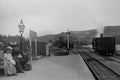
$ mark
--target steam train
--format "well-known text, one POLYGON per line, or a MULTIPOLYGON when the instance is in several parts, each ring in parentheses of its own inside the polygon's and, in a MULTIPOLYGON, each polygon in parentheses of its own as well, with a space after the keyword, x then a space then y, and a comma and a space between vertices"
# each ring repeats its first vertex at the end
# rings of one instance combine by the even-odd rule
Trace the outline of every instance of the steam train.
POLYGON ((102 55, 106 55, 109 56, 107 55, 111 56, 116 53, 115 41, 115 37, 103 37, 103 34, 101 34, 100 37, 96 38, 93 38, 92 42, 92 46, 95 52, 96 53, 102 55))

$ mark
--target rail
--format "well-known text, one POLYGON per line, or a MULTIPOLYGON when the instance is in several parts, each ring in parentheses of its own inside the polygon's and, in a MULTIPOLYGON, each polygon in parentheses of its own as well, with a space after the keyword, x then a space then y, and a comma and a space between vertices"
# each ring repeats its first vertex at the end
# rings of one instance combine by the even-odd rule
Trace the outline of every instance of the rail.
MULTIPOLYGON (((83 58, 83 59, 87 65, 89 69, 93 75, 95 79, 96 80, 103 80, 101 79, 100 78, 94 71, 87 61, 83 58)), ((80 52, 71 51, 74 53, 78 54, 80 52)))
POLYGON ((91 56, 87 54, 86 53, 85 51, 83 55, 83 52, 79 53, 81 52, 77 52, 83 57, 83 59, 88 66, 91 71, 93 74, 96 80, 110 80, 110 79, 113 80, 113 79, 116 80, 120 80, 120 75, 108 67, 98 60, 91 56), (104 76, 102 75, 103 73, 107 75, 104 76), (102 71, 104 72, 100 74, 101 71, 102 71), (86 56, 88 57, 90 58, 86 58, 86 56), (97 71, 98 69, 98 73, 97 71), (106 76, 107 78, 105 78, 106 76), (108 77, 109 79, 107 79, 108 77), (96 70, 95 71, 95 69, 96 69, 96 70), (99 74, 99 75, 98 76, 98 74, 99 74), (103 76, 100 76, 101 75, 103 76), (110 76, 111 75, 113 76, 110 76))

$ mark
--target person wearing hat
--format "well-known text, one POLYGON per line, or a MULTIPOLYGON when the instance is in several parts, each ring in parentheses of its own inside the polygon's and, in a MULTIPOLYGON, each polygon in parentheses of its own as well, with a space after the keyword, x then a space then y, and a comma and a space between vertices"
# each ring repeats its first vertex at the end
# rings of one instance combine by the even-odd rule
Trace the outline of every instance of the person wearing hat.
POLYGON ((4 55, 3 54, 3 50, 2 49, 4 45, 3 42, 0 42, 0 59, 3 59, 4 55))
POLYGON ((16 63, 15 67, 16 67, 18 73, 24 73, 22 66, 21 61, 22 56, 20 50, 19 52, 19 48, 17 44, 16 43, 13 47, 12 45, 12 53, 13 59, 14 59, 16 63))
POLYGON ((2 49, 4 45, 3 42, 0 42, 0 66, 3 66, 4 64, 4 56, 3 52, 4 52, 2 49))
POLYGON ((12 48, 10 46, 5 49, 4 57, 6 61, 6 65, 8 65, 6 67, 7 71, 7 75, 16 75, 16 71, 17 72, 15 67, 16 63, 13 59, 11 52, 12 54, 12 48))
POLYGON ((12 51, 12 48, 10 46, 6 48, 6 53, 4 53, 4 57, 15 65, 16 64, 12 57, 12 53, 11 55, 12 51))

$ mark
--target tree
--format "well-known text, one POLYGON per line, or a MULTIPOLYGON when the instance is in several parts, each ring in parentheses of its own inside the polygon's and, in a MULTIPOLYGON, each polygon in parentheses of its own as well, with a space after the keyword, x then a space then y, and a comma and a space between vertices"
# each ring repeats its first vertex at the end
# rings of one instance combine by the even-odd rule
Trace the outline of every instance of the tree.
MULTIPOLYGON (((10 42, 18 42, 16 43, 20 44, 20 36, 16 35, 18 36, 13 36, 7 35, 9 36, 3 35, 0 34, 0 42, 3 42, 4 43, 4 47, 2 48, 5 48, 10 45, 10 42)), ((24 50, 27 45, 29 41, 27 40, 23 37, 22 40, 23 38, 23 48, 24 50)))
POLYGON ((59 36, 58 39, 53 42, 53 45, 59 48, 63 48, 65 44, 65 41, 63 36, 59 36))
MULTIPOLYGON (((61 36, 59 36, 58 39, 53 42, 53 46, 55 46, 59 48, 67 48, 67 39, 65 37, 61 36)), ((70 48, 73 48, 73 42, 74 41, 70 40, 70 48)))

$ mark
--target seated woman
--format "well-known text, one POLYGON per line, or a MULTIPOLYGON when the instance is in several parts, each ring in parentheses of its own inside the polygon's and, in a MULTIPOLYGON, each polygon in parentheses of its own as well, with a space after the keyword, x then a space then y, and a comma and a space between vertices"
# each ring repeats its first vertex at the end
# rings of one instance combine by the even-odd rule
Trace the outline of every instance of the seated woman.
POLYGON ((6 59, 6 63, 7 75, 16 75, 16 71, 15 64, 16 64, 12 57, 12 53, 11 55, 12 51, 12 48, 11 47, 7 47, 4 54, 4 58, 6 59))
POLYGON ((32 58, 31 53, 29 46, 27 47, 26 48, 26 52, 24 54, 24 63, 26 63, 31 62, 32 58))
POLYGON ((22 55, 24 55, 22 63, 23 67, 24 70, 27 71, 31 70, 32 68, 31 62, 32 58, 30 49, 29 48, 28 46, 26 49, 26 52, 22 55))
POLYGON ((14 61, 15 59, 16 65, 15 66, 18 73, 24 73, 21 62, 22 56, 20 51, 19 50, 18 46, 16 45, 12 45, 12 54, 14 61))
POLYGON ((0 67, 4 67, 5 61, 4 60, 4 56, 3 52, 4 52, 2 49, 4 45, 3 42, 0 42, 0 67))
POLYGON ((1 41, 0 43, 0 60, 2 61, 4 59, 3 50, 2 49, 4 45, 1 41))

